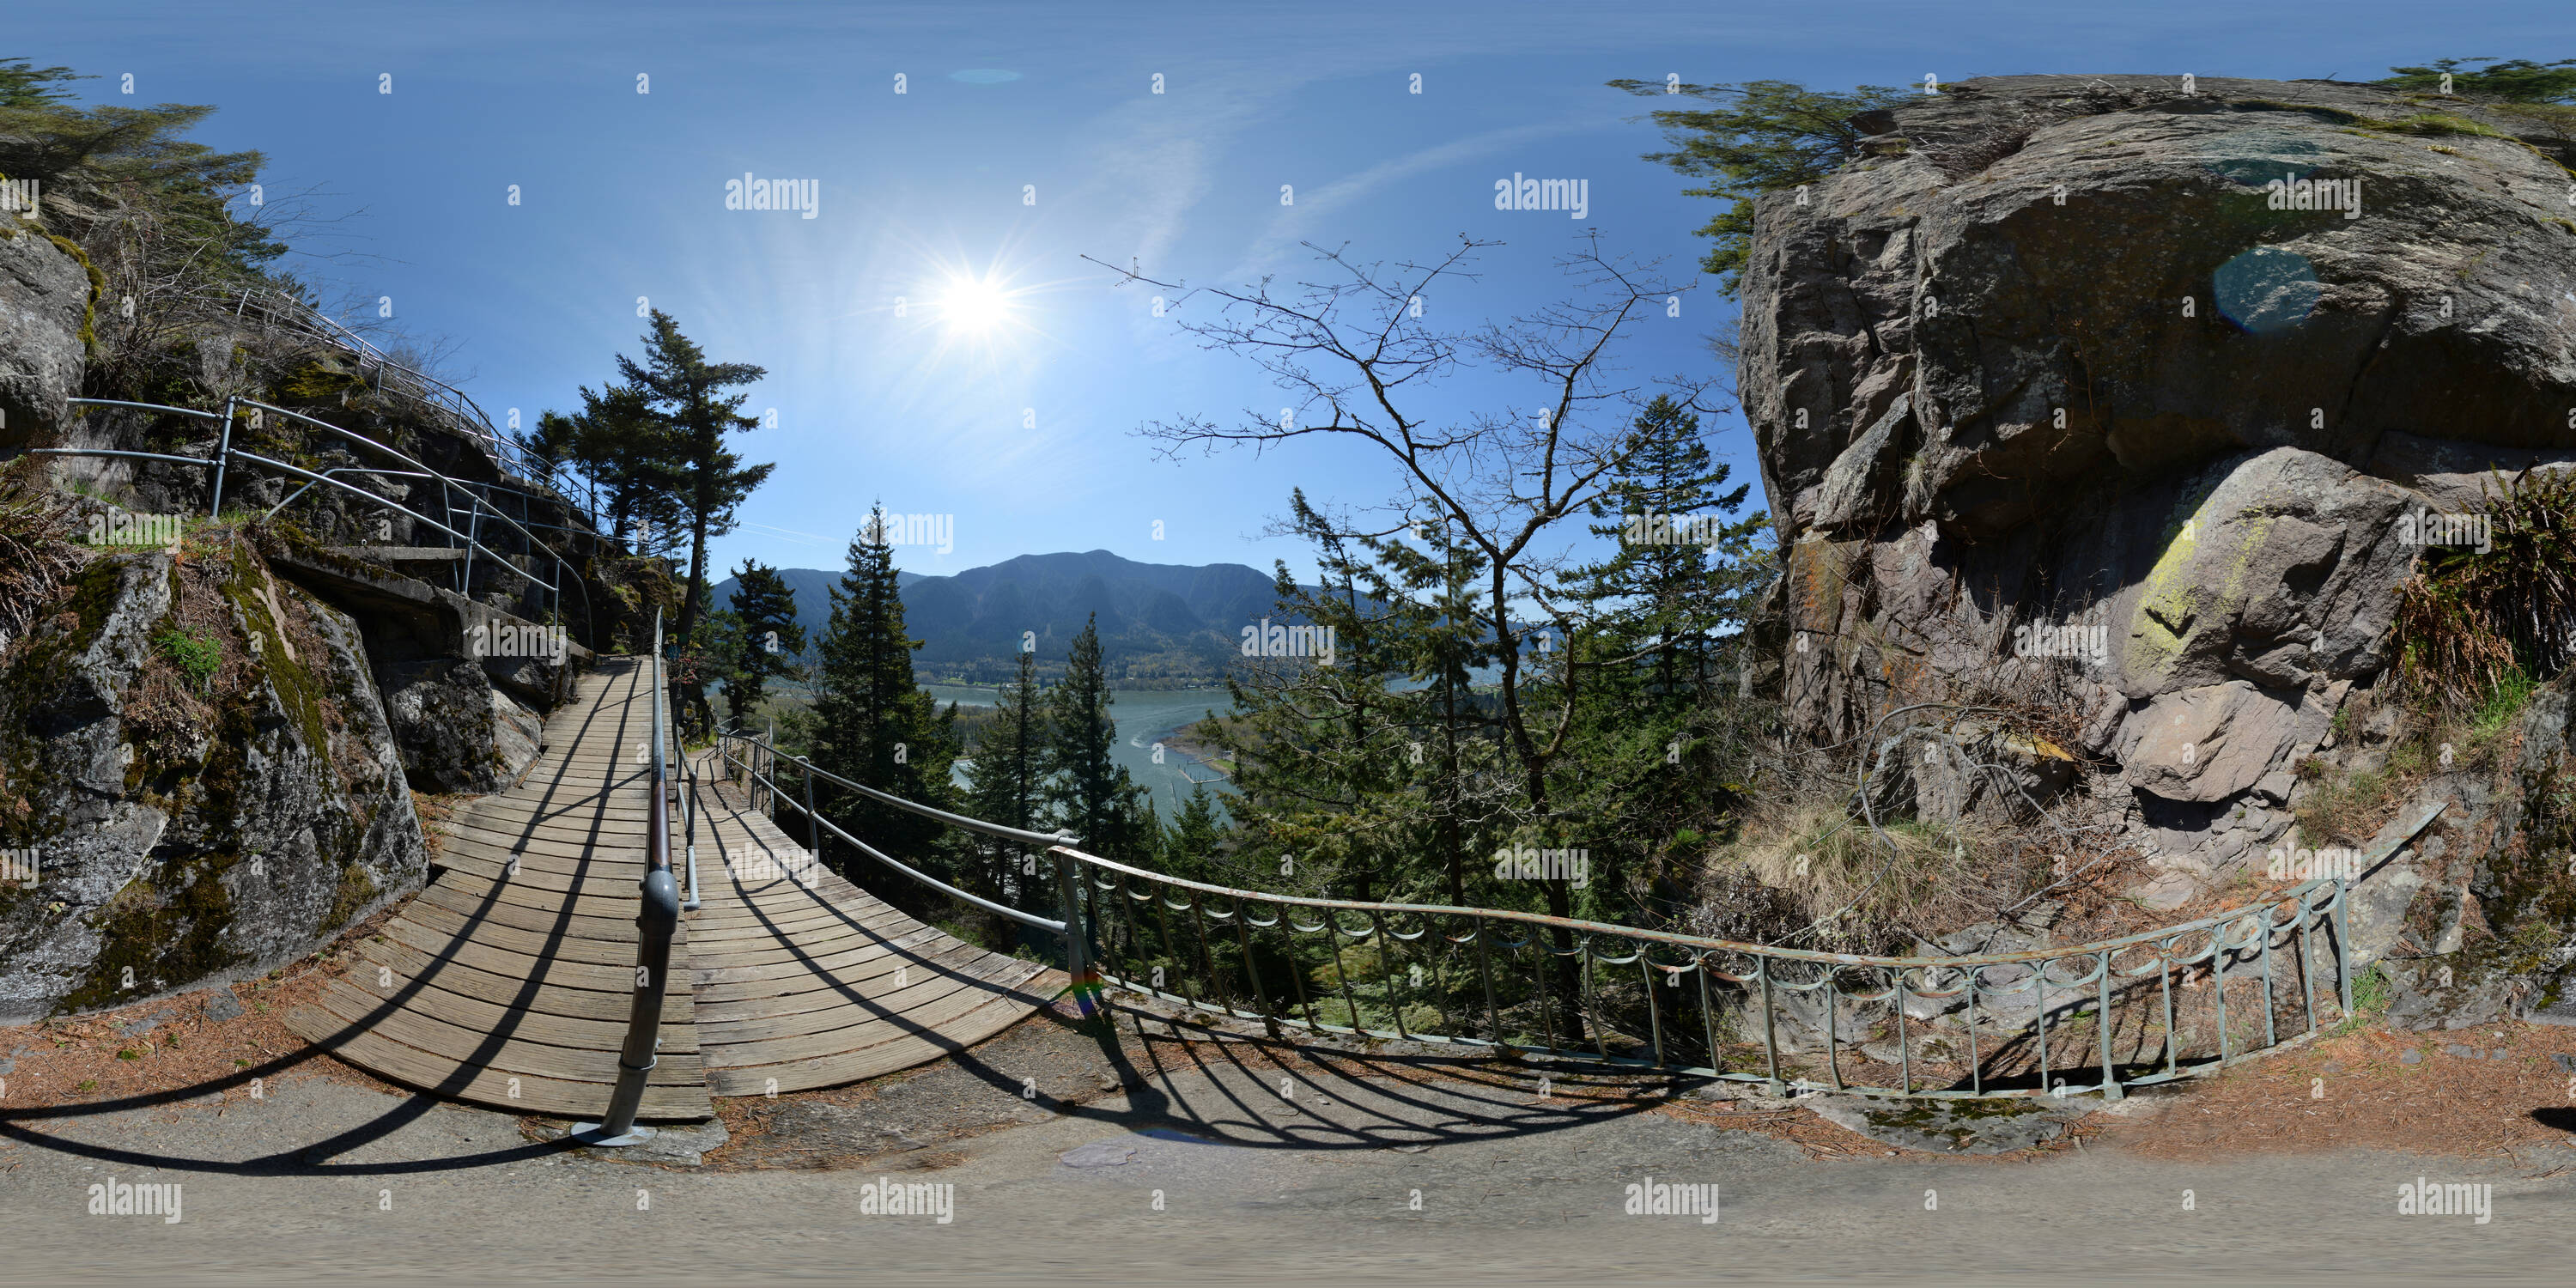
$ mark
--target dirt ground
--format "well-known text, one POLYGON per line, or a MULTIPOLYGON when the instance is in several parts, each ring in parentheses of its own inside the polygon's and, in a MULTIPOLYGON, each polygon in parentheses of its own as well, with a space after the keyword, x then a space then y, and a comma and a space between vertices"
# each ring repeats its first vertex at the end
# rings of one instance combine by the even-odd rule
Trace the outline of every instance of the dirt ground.
MULTIPOLYGON (((718 1102, 729 1142, 705 1158, 709 1169, 936 1168, 954 1160, 956 1143, 1149 1085, 1177 1070, 1224 1068, 1323 1080, 1400 1076, 1535 1098, 1544 1074, 1550 1096, 1564 1102, 1651 1100, 1656 1113, 1744 1130, 1798 1146, 1816 1161, 1908 1152, 1859 1135, 1784 1101, 1705 1099, 1663 1076, 1503 1059, 1462 1060, 1440 1048, 1321 1041, 1298 1044, 1219 1029, 1168 1010, 1119 1006, 1112 1042, 1098 1023, 1080 1023, 1068 1001, 966 1052, 911 1070, 845 1087, 718 1102)), ((2576 1137, 2576 1029, 2507 1022, 2453 1033, 2403 1033, 2367 1026, 2149 1094, 2152 1112, 2096 1111, 2051 1145, 1974 1160, 2004 1163, 2107 1143, 2143 1157, 2181 1161, 2365 1147, 2468 1158, 2511 1159, 2576 1137)), ((311 1047, 285 1029, 278 1018, 345 969, 348 945, 372 932, 386 913, 355 929, 338 946, 257 980, 104 1012, 0 1029, 0 1112, 167 1097, 199 1104, 248 1100, 293 1080, 316 1077, 390 1094, 409 1094, 311 1047), (219 1021, 206 1013, 221 997, 240 1012, 219 1021)), ((545 1125, 523 1120, 532 1137, 545 1125)))

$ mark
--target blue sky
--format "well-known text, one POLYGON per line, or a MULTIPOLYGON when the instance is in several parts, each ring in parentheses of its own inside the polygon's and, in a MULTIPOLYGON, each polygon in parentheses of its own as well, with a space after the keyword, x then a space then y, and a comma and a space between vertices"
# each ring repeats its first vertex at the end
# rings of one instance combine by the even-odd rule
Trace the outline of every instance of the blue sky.
MULTIPOLYGON (((1588 226, 1612 253, 1664 261, 1690 292, 1679 319, 1650 318, 1621 358, 1631 378, 1710 374, 1704 338, 1728 307, 1692 269, 1711 202, 1679 196, 1680 177, 1637 158, 1660 141, 1611 77, 1892 84, 2031 71, 2366 78, 2393 64, 2451 55, 2563 57, 2576 50, 2576 8, 2562 4, 2220 3, 1457 4, 213 3, 15 2, 2 54, 75 66, 88 100, 219 106, 200 139, 268 153, 270 193, 316 189, 315 212, 336 218, 295 268, 339 300, 391 299, 398 328, 455 344, 446 369, 496 417, 573 405, 575 386, 603 382, 616 352, 639 353, 638 296, 669 312, 715 357, 766 366, 749 406, 778 416, 738 449, 779 467, 715 557, 835 568, 867 505, 956 516, 954 550, 900 549, 905 568, 946 574, 1025 553, 1102 548, 1142 561, 1312 565, 1296 543, 1264 533, 1294 485, 1328 501, 1377 501, 1394 490, 1388 466, 1353 446, 1309 440, 1273 452, 1161 461, 1133 432, 1146 421, 1276 408, 1280 400, 1250 363, 1204 350, 1084 255, 1203 285, 1311 272, 1303 239, 1382 261, 1436 254, 1464 234, 1506 242, 1482 255, 1480 280, 1427 304, 1461 325, 1535 309, 1562 291, 1551 262, 1588 226), (1514 173, 1588 180, 1588 216, 1493 210, 1493 181, 1514 173), (988 334, 944 323, 938 301, 959 274, 1008 280, 1012 317, 988 334), (818 215, 725 210, 724 181, 744 175, 814 181, 818 215)), ((1473 377, 1423 399, 1418 415, 1453 417, 1540 402, 1535 388, 1473 377)), ((1710 426, 1740 481, 1757 475, 1740 422, 1710 426)))

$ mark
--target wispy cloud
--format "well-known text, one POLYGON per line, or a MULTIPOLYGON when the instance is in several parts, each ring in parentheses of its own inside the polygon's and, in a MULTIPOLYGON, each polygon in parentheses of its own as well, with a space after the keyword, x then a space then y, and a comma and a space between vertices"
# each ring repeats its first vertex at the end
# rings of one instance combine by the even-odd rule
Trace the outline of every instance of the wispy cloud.
POLYGON ((1492 130, 1392 158, 1322 187, 1298 192, 1294 206, 1283 207, 1246 250, 1244 260, 1225 276, 1228 281, 1244 281, 1258 276, 1306 238, 1318 221, 1393 184, 1418 176, 1463 164, 1537 141, 1601 128, 1610 121, 1595 119, 1570 119, 1492 130))

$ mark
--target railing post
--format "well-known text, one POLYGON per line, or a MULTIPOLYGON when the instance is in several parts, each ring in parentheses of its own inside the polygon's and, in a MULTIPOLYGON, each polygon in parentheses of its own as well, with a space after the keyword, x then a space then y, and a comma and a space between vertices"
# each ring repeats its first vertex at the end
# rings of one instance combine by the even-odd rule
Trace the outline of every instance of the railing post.
POLYGON ((809 827, 809 851, 817 862, 821 862, 819 843, 819 818, 815 804, 815 776, 813 764, 809 758, 799 760, 804 785, 805 809, 809 827))
POLYGON ((1059 853, 1057 863, 1066 945, 1066 965, 1071 993, 1081 1018, 1090 1018, 1096 1014, 1097 983, 1091 978, 1091 955, 1087 928, 1083 920, 1077 882, 1083 879, 1078 860, 1059 853))
POLYGON ((218 450, 215 456, 215 474, 210 502, 209 519, 220 519, 220 506, 229 454, 229 438, 236 407, 237 397, 227 397, 218 450))

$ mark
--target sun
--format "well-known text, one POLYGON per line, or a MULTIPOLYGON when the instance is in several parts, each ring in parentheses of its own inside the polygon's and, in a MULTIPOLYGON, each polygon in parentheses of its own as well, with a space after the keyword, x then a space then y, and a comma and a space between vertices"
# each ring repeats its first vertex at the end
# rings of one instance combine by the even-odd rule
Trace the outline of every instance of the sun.
POLYGON ((1016 307, 1009 291, 991 280, 960 276, 949 281, 937 296, 941 320, 953 331, 981 337, 988 336, 1013 320, 1016 307))

